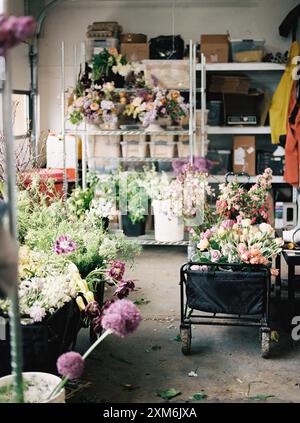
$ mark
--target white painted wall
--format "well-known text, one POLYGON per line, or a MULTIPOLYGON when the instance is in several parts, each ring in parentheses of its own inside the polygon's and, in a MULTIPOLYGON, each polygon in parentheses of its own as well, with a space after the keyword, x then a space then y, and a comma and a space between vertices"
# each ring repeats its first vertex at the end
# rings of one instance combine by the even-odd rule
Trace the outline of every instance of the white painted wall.
MULTIPOLYGON (((74 73, 72 67, 73 46, 84 40, 87 26, 93 22, 111 20, 117 21, 122 25, 125 32, 140 32, 145 33, 150 37, 171 33, 172 29, 171 8, 166 7, 166 1, 157 2, 165 4, 161 8, 152 1, 107 1, 76 0, 64 2, 53 10, 46 19, 44 35, 40 42, 40 58, 39 67, 41 110, 41 130, 51 129, 59 132, 61 128, 60 111, 60 44, 63 39, 66 44, 66 69, 67 73, 66 86, 74 84, 74 73)), ((262 38, 266 39, 266 45, 269 50, 284 51, 289 48, 289 41, 280 37, 278 33, 278 27, 289 11, 299 3, 295 0, 241 0, 237 1, 223 0, 198 1, 202 6, 195 6, 196 1, 177 1, 175 13, 176 23, 176 33, 181 34, 187 43, 189 39, 200 41, 200 33, 224 33, 228 30, 233 38, 247 37, 262 38)))
MULTIPOLYGON (((13 89, 25 90, 29 90, 30 84, 30 74, 28 58, 28 46, 25 44, 21 44, 12 50, 12 85, 13 89)), ((24 13, 24 0, 9 0, 8 3, 9 10, 9 14, 18 16, 22 16, 24 13)))

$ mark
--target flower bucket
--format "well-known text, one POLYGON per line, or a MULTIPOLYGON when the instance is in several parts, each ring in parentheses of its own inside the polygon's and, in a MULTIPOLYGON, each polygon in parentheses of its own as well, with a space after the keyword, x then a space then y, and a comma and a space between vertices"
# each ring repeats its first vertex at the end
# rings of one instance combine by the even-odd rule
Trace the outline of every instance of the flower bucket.
MULTIPOLYGON (((73 300, 58 310, 52 315, 45 319, 41 322, 22 324, 23 367, 24 372, 38 371, 43 372, 55 372, 56 366, 56 361, 60 354, 68 350, 69 346, 76 340, 77 334, 80 327, 80 313, 77 305, 73 300)), ((10 351, 9 347, 10 343, 9 320, 7 316, 5 327, 5 339, 0 340, 0 376, 11 372, 10 363, 10 351)))
POLYGON ((155 240, 159 242, 178 242, 184 240, 184 222, 182 218, 172 217, 174 218, 169 218, 166 213, 163 212, 163 207, 164 201, 154 200, 152 204, 153 205, 154 217, 155 240))
POLYGON ((135 223, 132 223, 131 219, 130 219, 129 215, 122 215, 122 228, 123 230, 125 235, 129 237, 135 237, 145 235, 146 220, 145 218, 142 220, 135 223))
MULTIPOLYGON (((28 390, 24 392, 25 400, 26 403, 65 403, 65 389, 62 389, 59 393, 49 400, 48 398, 56 386, 60 383, 61 379, 59 377, 52 374, 37 372, 24 372, 23 377, 25 382, 29 382, 31 386, 30 386, 28 390)), ((7 385, 11 385, 13 382, 13 376, 9 375, 4 377, 0 378, 0 389, 7 385)))

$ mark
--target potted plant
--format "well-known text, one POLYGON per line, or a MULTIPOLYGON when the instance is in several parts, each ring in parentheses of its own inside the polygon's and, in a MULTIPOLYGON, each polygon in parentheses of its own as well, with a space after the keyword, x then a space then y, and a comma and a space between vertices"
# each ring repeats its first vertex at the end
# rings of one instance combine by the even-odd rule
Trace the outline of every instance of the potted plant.
POLYGON ((118 177, 119 177, 118 185, 119 205, 122 223, 122 228, 126 236, 133 237, 140 236, 145 234, 146 221, 146 217, 148 213, 148 204, 149 198, 145 188, 144 179, 144 174, 133 171, 131 172, 120 172, 118 177))
POLYGON ((186 223, 189 226, 196 225, 202 222, 205 199, 206 193, 210 193, 205 174, 199 172, 195 172, 189 164, 183 173, 175 179, 170 179, 166 173, 158 173, 153 169, 146 173, 146 184, 150 198, 152 199, 152 203, 154 214, 155 239, 162 242, 178 242, 184 240, 184 228, 186 223))

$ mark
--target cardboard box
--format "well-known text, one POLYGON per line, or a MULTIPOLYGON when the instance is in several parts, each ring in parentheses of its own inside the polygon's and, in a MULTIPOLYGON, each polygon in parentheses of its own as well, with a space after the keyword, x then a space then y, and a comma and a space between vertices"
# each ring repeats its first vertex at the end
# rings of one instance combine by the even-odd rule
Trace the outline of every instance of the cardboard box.
POLYGON ((252 176, 256 176, 256 165, 255 142, 255 136, 234 136, 233 150, 234 148, 233 169, 234 173, 239 173, 244 172, 252 176))
POLYGON ((200 43, 201 43, 201 51, 205 56, 208 63, 225 63, 229 61, 229 42, 228 35, 202 35, 200 43))
POLYGON ((121 54, 126 56, 127 60, 133 62, 141 62, 141 61, 149 59, 149 44, 147 43, 124 43, 122 44, 121 45, 121 54))
POLYGON ((147 35, 142 34, 128 33, 123 33, 121 36, 121 43, 123 44, 128 43, 132 44, 133 43, 137 44, 138 43, 147 43, 148 39, 147 40, 147 35))
POLYGON ((231 76, 225 75, 212 75, 210 79, 209 92, 214 93, 242 94, 248 94, 250 88, 251 82, 250 78, 248 76, 240 75, 231 76))

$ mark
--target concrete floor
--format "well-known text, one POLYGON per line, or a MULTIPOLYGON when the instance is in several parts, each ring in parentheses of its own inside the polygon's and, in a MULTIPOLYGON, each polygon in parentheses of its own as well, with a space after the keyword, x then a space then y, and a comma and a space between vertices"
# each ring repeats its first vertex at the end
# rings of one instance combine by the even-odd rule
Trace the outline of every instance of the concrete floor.
MULTIPOLYGON (((124 340, 113 336, 106 339, 87 361, 84 379, 91 382, 90 386, 78 392, 70 401, 75 402, 135 403, 148 402, 165 402, 156 395, 156 391, 174 388, 182 393, 171 402, 187 402, 195 393, 204 392, 207 396, 206 401, 237 401, 249 401, 253 396, 263 401, 266 394, 272 396, 266 402, 300 402, 299 374, 300 344, 292 345, 289 333, 282 328, 278 317, 285 315, 284 306, 273 321, 273 328, 279 330, 280 342, 274 345, 272 358, 264 359, 260 357, 260 342, 257 328, 215 327, 196 326, 193 330, 192 355, 188 357, 182 355, 180 342, 175 339, 179 333, 179 268, 186 260, 185 249, 169 248, 147 248, 137 260, 134 268, 128 272, 128 277, 133 277, 136 281, 137 290, 131 295, 132 300, 146 300, 150 303, 139 306, 143 316, 143 321, 136 333, 124 340), (192 370, 198 375, 192 378, 188 375, 192 370)), ((83 332, 80 337, 79 350, 83 351, 88 345, 87 334, 83 332)))

